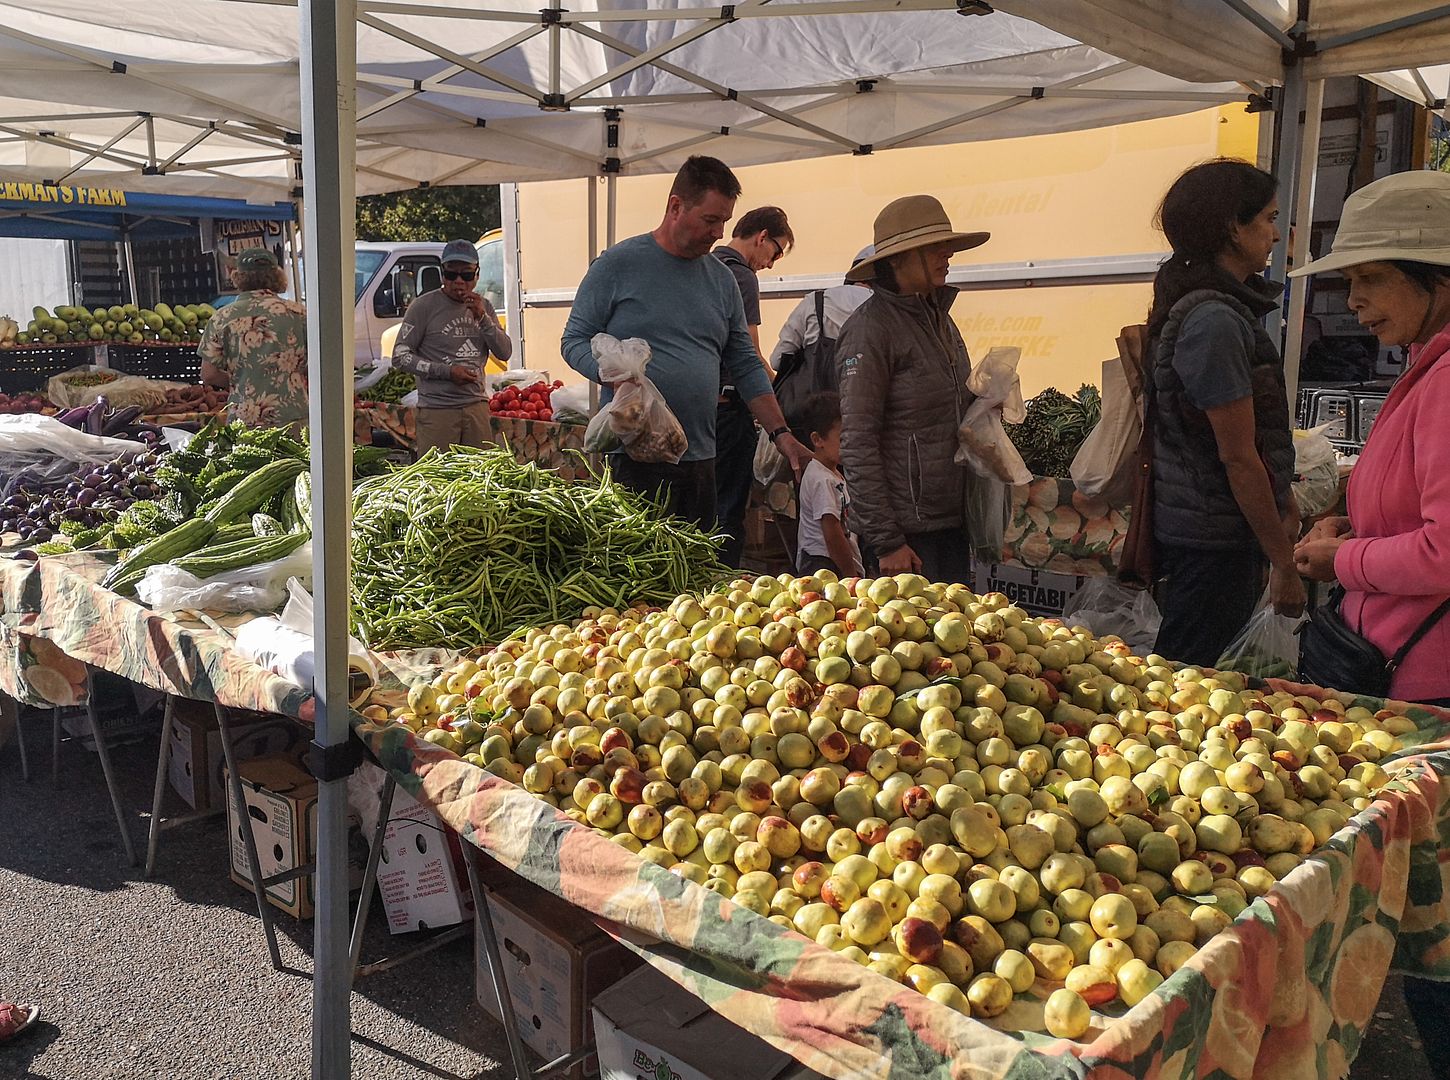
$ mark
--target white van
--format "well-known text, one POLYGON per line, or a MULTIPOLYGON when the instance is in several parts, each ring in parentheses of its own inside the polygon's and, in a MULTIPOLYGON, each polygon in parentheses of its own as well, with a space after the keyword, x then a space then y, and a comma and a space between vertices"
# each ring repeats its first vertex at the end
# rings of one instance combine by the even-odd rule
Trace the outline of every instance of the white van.
MULTIPOLYGON (((402 243, 358 242, 356 246, 355 366, 367 367, 391 355, 393 341, 407 306, 419 295, 442 285, 440 257, 445 244, 434 242, 402 243)), ((475 290, 489 299, 499 313, 503 314, 503 247, 501 230, 493 230, 479 240, 480 274, 475 290)))

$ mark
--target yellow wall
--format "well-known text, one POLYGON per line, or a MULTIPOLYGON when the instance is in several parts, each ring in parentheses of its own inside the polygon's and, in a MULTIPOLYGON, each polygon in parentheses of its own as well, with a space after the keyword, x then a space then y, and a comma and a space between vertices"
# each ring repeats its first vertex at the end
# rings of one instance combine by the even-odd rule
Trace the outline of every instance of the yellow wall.
MULTIPOLYGON (((882 206, 898 196, 924 190, 940 197, 957 229, 992 231, 992 241, 958 258, 963 266, 1163 251, 1163 237, 1152 228, 1153 211, 1167 186, 1187 165, 1222 153, 1253 157, 1257 120, 1235 107, 1090 131, 744 168, 737 171, 744 189, 737 211, 772 202, 787 210, 796 237, 797 249, 763 276, 843 273, 852 255, 871 239, 871 222, 882 206)), ((1148 285, 1058 287, 965 292, 953 309, 972 356, 980 356, 993 344, 1021 345, 1023 387, 1028 396, 1052 384, 1069 391, 1099 378, 1101 362, 1114 354, 1118 328, 1143 318, 1149 299, 1148 285)), ((574 287, 587 265, 587 197, 592 184, 600 197, 600 244, 603 240, 603 185, 593 180, 525 184, 519 189, 524 290, 574 287)), ((671 179, 670 175, 624 178, 618 182, 618 238, 648 231, 658 223, 671 179)), ((526 314, 527 364, 572 379, 557 352, 567 310, 533 309, 526 314)), ((795 299, 766 300, 762 308, 761 346, 770 351, 795 299)))

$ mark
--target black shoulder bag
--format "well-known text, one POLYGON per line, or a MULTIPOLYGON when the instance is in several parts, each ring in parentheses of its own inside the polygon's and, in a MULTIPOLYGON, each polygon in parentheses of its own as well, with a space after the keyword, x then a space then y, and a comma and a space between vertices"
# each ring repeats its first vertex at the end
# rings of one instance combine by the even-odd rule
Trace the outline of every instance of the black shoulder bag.
POLYGON ((1414 646, 1450 611, 1450 598, 1443 603, 1423 621, 1394 656, 1387 660, 1379 648, 1347 624, 1341 612, 1345 592, 1341 585, 1335 585, 1327 602, 1302 626, 1298 674, 1300 681, 1322 687, 1341 689, 1372 697, 1387 698, 1394 673, 1414 646))

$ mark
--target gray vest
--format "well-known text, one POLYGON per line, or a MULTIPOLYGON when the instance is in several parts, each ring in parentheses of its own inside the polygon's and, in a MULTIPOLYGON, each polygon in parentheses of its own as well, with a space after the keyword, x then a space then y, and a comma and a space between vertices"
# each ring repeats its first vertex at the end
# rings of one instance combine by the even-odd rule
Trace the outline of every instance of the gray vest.
POLYGON ((1251 373, 1256 448, 1267 469, 1280 514, 1287 508, 1294 471, 1294 455, 1282 361, 1272 340, 1250 308, 1236 298, 1216 289, 1201 289, 1187 294, 1173 306, 1155 345, 1152 373, 1154 516, 1154 537, 1163 542, 1183 547, 1225 550, 1259 545, 1253 530, 1237 506, 1208 416, 1189 402, 1184 385, 1172 363, 1181 327, 1188 314, 1201 303, 1212 301, 1225 304, 1248 323, 1254 339, 1251 373))

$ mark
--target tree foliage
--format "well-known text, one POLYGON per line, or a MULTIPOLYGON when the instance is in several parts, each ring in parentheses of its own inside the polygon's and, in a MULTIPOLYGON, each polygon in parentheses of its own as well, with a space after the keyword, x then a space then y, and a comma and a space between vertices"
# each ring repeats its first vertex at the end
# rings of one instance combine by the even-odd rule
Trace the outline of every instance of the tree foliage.
POLYGON ((476 241, 483 233, 500 226, 499 188, 495 185, 485 186, 446 186, 359 197, 356 201, 356 238, 361 241, 394 242, 444 241, 460 238, 476 241))

